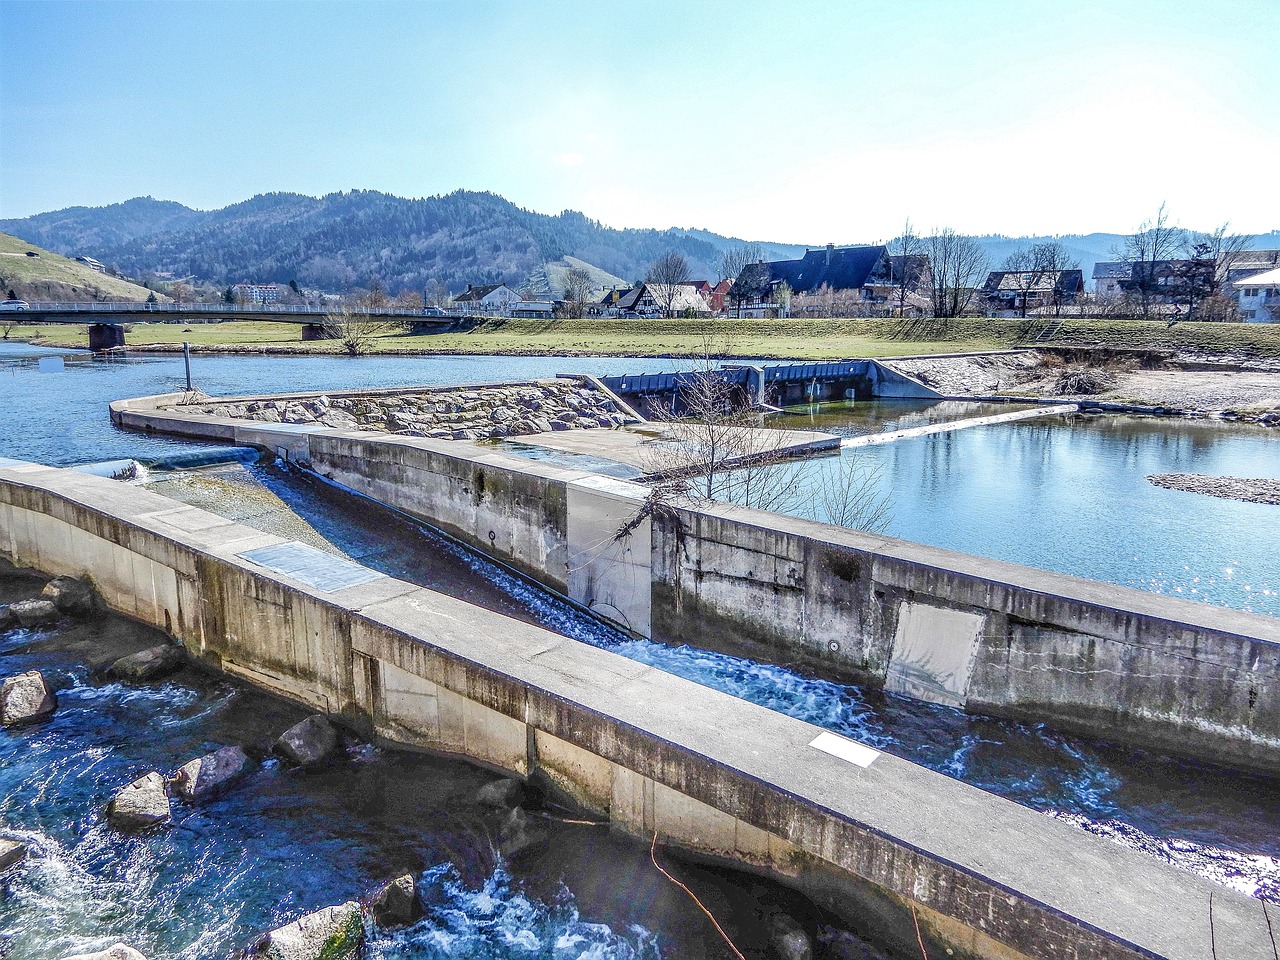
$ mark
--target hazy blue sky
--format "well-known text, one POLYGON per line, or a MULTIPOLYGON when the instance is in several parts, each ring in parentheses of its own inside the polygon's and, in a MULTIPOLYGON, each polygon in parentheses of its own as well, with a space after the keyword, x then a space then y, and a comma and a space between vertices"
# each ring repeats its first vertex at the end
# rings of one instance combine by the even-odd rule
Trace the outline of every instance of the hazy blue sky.
POLYGON ((0 217, 21 216, 71 205, 100 205, 146 194, 211 209, 266 191, 328 192, 359 187, 421 197, 461 188, 491 190, 535 211, 578 209, 612 226, 702 227, 747 238, 808 243, 869 241, 891 237, 908 215, 920 229, 947 224, 965 232, 1039 233, 1131 230, 1164 200, 1183 226, 1207 228, 1225 220, 1251 233, 1280 227, 1280 0, 1079 0, 657 3, 543 2, 304 3, 0 3, 0 217))

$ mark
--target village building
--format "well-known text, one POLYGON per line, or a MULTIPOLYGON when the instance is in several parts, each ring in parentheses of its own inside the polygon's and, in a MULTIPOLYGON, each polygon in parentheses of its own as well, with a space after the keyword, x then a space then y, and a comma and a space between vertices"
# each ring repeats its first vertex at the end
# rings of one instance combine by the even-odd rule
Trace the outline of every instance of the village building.
POLYGON ((616 316, 627 318, 658 318, 668 316, 708 316, 711 312, 710 305, 692 284, 676 284, 669 288, 665 285, 645 283, 628 291, 618 299, 613 308, 616 316))
POLYGON ((744 317, 790 316, 792 297, 810 298, 816 303, 824 299, 822 293, 852 306, 890 303, 904 268, 908 273, 908 288, 913 291, 927 272, 927 258, 911 258, 909 262, 889 255, 885 245, 862 245, 839 247, 829 244, 823 249, 809 250, 799 260, 761 261, 745 266, 727 295, 733 311, 744 317))
POLYGON ((1049 307, 1056 308, 1073 304, 1084 289, 1083 272, 1079 269, 1063 270, 1017 271, 990 271, 982 291, 988 311, 1000 316, 1019 315, 1049 307))
POLYGON ((1271 270, 1250 275, 1234 281, 1230 284, 1238 303, 1241 319, 1247 322, 1268 323, 1280 323, 1280 267, 1271 270))
POLYGON ((275 284, 254 284, 243 283, 234 285, 233 290, 237 299, 246 303, 263 304, 276 303, 280 297, 280 287, 275 284))
POLYGON ((503 284, 495 284, 475 286, 468 284, 466 291, 453 298, 453 311, 466 315, 481 315, 494 316, 507 315, 512 304, 521 300, 520 295, 503 284))

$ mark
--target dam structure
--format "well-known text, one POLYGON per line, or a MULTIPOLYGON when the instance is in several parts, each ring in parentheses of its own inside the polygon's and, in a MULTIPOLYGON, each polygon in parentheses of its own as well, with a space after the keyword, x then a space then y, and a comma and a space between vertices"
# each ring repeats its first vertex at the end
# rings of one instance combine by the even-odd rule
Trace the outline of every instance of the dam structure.
POLYGON ((8 460, 0 467, 0 551, 7 560, 53 574, 90 573, 111 608, 169 632, 197 659, 395 744, 443 752, 546 783, 627 831, 777 875, 838 915, 914 911, 923 926, 960 956, 1058 958, 1272 956, 1260 902, 852 740, 587 645, 110 479, 8 460))
MULTIPOLYGON (((1272 957, 1266 914, 1257 901, 871 747, 613 654, 103 477, 8 460, 0 465, 0 554, 46 573, 91 574, 114 609, 172 633, 198 659, 394 744, 451 754, 547 784, 628 832, 776 875, 840 916, 885 911, 920 922, 961 957, 1272 957)), ((114 403, 116 426, 261 449, 424 522, 632 635, 789 664, 973 712, 1019 717, 1276 774, 1278 621, 729 505, 681 502, 644 515, 647 486, 520 457, 468 441, 221 415, 207 407, 298 402, 320 394, 220 399, 177 394, 114 403)), ((423 390, 376 391, 382 400, 423 390)))

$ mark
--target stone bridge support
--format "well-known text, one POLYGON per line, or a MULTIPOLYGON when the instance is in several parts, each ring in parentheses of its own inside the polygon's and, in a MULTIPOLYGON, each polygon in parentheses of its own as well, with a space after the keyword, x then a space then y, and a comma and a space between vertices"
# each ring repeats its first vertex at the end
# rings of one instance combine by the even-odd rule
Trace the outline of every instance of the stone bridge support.
POLYGON ((125 335, 123 326, 117 324, 100 323, 89 325, 88 329, 89 349, 96 353, 115 348, 123 348, 125 344, 125 335))

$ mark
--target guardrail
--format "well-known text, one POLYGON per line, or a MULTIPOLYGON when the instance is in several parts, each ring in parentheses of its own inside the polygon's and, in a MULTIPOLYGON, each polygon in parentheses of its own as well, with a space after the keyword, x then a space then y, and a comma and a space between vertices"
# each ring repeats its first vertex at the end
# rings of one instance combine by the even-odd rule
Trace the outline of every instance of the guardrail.
MULTIPOLYGON (((205 303, 183 304, 159 302, 92 302, 30 301, 27 313, 117 313, 202 314, 219 315, 232 313, 237 314, 325 316, 340 308, 289 305, 205 303)), ((367 311, 370 315, 384 317, 405 317, 419 319, 425 317, 446 318, 436 314, 426 314, 422 310, 402 309, 380 309, 367 311)))

